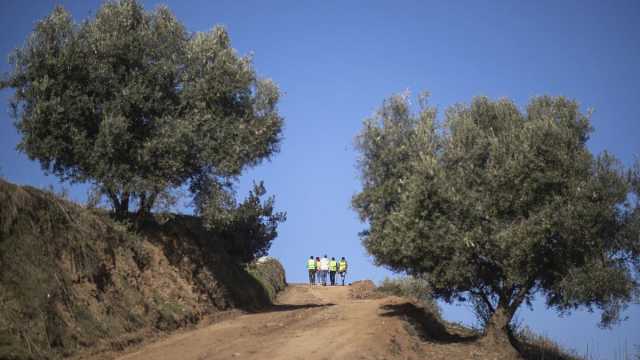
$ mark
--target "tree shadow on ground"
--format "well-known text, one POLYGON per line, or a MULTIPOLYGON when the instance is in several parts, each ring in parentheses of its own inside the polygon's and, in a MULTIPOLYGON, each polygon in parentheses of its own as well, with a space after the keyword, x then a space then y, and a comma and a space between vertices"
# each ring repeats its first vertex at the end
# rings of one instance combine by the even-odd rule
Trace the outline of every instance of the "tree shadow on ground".
POLYGON ((444 343, 463 343, 475 341, 479 338, 478 335, 471 333, 462 333, 451 328, 446 324, 436 315, 422 308, 407 302, 408 303, 384 305, 380 308, 385 311, 381 316, 392 317, 398 317, 408 322, 411 327, 422 340, 426 341, 444 343))
POLYGON ((276 304, 252 311, 252 313, 259 313, 280 312, 293 311, 303 309, 330 307, 336 305, 332 303, 328 303, 326 304, 276 304))

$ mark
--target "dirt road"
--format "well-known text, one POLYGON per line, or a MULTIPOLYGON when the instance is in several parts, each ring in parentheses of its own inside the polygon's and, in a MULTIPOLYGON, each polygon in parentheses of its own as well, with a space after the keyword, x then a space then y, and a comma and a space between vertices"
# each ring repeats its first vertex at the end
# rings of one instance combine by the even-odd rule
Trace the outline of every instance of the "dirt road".
POLYGON ((349 297, 349 287, 310 287, 306 285, 291 285, 280 297, 277 305, 265 312, 245 315, 202 328, 169 337, 120 358, 121 360, 164 359, 204 360, 213 359, 302 359, 306 360, 323 359, 415 359, 422 358, 425 350, 418 337, 409 335, 405 321, 388 308, 395 302, 392 298, 356 300, 349 297))

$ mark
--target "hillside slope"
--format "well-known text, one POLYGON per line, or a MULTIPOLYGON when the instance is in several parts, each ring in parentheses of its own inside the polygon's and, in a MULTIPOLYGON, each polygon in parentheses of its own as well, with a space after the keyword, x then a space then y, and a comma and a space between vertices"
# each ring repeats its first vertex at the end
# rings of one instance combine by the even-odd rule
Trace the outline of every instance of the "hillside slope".
POLYGON ((162 224, 152 221, 142 224, 135 235, 100 211, 87 209, 35 188, 17 186, 0 180, 0 295, 0 359, 53 358, 75 354, 122 348, 143 339, 143 332, 169 330, 198 321, 206 315, 227 309, 259 310, 270 304, 275 294, 285 287, 284 270, 275 259, 244 268, 225 252, 224 239, 214 239, 201 225, 196 217, 176 216, 162 224))

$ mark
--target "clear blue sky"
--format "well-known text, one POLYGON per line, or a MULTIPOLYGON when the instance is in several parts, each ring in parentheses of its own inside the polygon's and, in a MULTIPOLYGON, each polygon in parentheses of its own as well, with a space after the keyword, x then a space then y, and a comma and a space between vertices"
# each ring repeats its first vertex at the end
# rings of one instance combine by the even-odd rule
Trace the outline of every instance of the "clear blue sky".
MULTIPOLYGON (((523 106, 533 96, 542 94, 563 95, 578 99, 584 108, 595 108, 593 121, 596 131, 588 144, 595 153, 607 149, 628 164, 640 152, 638 108, 640 101, 640 2, 636 1, 480 1, 431 3, 424 1, 268 1, 164 1, 190 31, 204 31, 219 23, 228 27, 234 47, 242 54, 253 52, 258 73, 276 80, 285 94, 279 107, 286 120, 282 150, 272 161, 246 173, 238 187, 244 195, 253 179, 264 179, 269 191, 277 195, 277 206, 289 214, 270 253, 283 261, 290 281, 305 281, 304 259, 310 255, 346 256, 350 260, 352 279, 369 278, 379 281, 390 273, 373 266, 356 236, 363 227, 349 206, 351 196, 359 189, 353 140, 364 118, 372 114, 387 95, 408 90, 414 93, 431 90, 433 103, 442 109, 457 102, 468 102, 473 96, 510 97, 523 106)), ((533 311, 524 310, 519 313, 525 324, 584 354, 588 346, 597 358, 611 358, 640 341, 640 305, 627 312, 630 320, 610 331, 596 328, 597 314, 582 312, 561 318, 538 302, 533 311)), ((63 4, 78 21, 94 14, 101 1, 27 1, 5 0, 0 1, 0 72, 9 71, 6 54, 24 41, 36 21, 50 12, 55 4, 63 4)), ((15 151, 18 138, 8 114, 9 91, 1 91, 0 100, 0 165, 3 176, 14 183, 44 186, 57 183, 55 178, 45 176, 37 165, 15 151)), ((445 306, 447 318, 468 323, 474 322, 469 311, 462 306, 445 306)), ((72 196, 78 200, 84 199, 84 187, 73 187, 72 196)), ((156 1, 144 1, 148 9, 156 7, 156 1)))

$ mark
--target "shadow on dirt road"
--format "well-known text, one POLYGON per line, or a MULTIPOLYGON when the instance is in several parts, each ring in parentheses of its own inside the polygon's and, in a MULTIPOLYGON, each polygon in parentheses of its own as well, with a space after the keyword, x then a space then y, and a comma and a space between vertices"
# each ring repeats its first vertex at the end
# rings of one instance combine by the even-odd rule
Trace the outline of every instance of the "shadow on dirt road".
POLYGON ((280 312, 293 311, 302 309, 306 309, 327 307, 336 306, 332 303, 322 304, 316 304, 312 303, 310 304, 275 304, 266 308, 254 311, 251 313, 261 313, 280 312))

